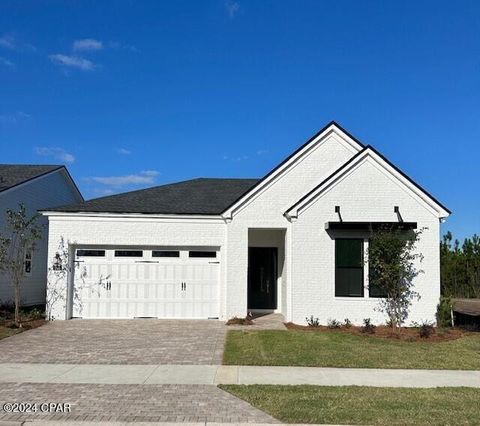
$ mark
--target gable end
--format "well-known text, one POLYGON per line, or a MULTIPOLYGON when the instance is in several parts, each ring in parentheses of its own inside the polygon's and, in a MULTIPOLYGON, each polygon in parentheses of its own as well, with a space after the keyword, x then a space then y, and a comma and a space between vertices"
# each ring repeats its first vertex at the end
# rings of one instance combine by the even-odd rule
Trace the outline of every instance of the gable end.
POLYGON ((369 158, 381 166, 390 176, 399 181, 415 194, 419 200, 426 204, 435 211, 439 218, 443 218, 450 215, 451 211, 448 209, 419 185, 372 147, 368 145, 328 177, 301 198, 285 211, 284 215, 289 219, 296 219, 306 206, 312 202, 327 189, 334 185, 350 170, 359 165, 365 160, 369 158))

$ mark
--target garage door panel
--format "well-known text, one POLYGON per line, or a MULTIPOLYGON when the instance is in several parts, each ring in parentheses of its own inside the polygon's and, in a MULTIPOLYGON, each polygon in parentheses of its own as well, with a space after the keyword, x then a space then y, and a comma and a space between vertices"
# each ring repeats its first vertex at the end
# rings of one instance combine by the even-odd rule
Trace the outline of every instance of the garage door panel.
POLYGON ((87 318, 123 318, 146 317, 171 318, 199 318, 218 317, 219 304, 218 300, 219 262, 208 262, 212 259, 189 259, 187 255, 182 258, 159 258, 159 260, 151 260, 113 257, 113 252, 111 257, 93 258, 84 257, 78 265, 75 271, 74 284, 78 293, 78 303, 74 303, 73 316, 87 318))

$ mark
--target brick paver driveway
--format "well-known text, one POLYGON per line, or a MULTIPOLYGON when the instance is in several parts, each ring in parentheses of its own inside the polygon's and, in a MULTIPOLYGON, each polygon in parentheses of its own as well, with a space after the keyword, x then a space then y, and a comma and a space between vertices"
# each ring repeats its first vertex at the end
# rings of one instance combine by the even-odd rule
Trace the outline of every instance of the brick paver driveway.
MULTIPOLYGON (((111 421, 188 422, 247 422, 268 423, 279 422, 245 402, 212 385, 165 385, 141 384, 117 385, 50 383, 1 383, 0 390, 0 421, 50 420, 103 422, 111 421), (73 405, 70 413, 9 413, 1 410, 4 403, 23 403, 68 403, 73 405)), ((226 328, 222 322, 214 320, 191 321, 149 320, 79 320, 54 322, 0 341, 0 363, 127 364, 221 364, 226 328)))
POLYGON ((22 333, 0 341, 0 362, 32 363, 97 364, 221 364, 226 327, 222 322, 215 320, 165 320, 139 319, 137 320, 77 320, 53 322, 39 328, 22 333))
POLYGON ((100 423, 106 421, 175 422, 230 422, 234 423, 245 422, 269 423, 278 421, 234 396, 213 386, 188 385, 91 385, 69 384, 8 384, 2 384, 0 391, 0 404, 7 402, 27 402, 41 404, 48 402, 72 404, 70 413, 43 413, 39 410, 35 413, 7 413, 0 411, 0 421, 51 420, 78 421, 89 421, 100 423))

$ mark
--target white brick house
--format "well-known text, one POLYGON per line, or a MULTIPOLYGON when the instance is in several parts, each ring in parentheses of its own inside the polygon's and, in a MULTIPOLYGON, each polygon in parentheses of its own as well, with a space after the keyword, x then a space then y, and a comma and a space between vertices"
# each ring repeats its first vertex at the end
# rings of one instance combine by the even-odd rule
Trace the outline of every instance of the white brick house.
POLYGON ((450 212, 371 147, 363 145, 334 122, 325 127, 262 179, 199 179, 106 197, 45 212, 49 219, 49 260, 54 259, 61 237, 68 241, 73 272, 51 289, 62 295, 52 308, 54 318, 121 318, 144 317, 171 318, 227 318, 246 315, 250 311, 273 311, 282 313, 289 322, 304 323, 307 316, 313 315, 325 324, 329 318, 357 323, 368 317, 379 323, 385 320, 375 308, 380 300, 369 295, 368 266, 362 259, 368 244, 368 228, 386 223, 403 229, 426 228, 417 247, 425 257, 420 269, 425 272, 416 278, 415 288, 422 298, 413 305, 409 321, 434 320, 440 292, 439 263, 439 224, 450 212))
MULTIPOLYGON (((0 164, 0 234, 7 237, 6 211, 10 209, 18 211, 20 202, 24 204, 29 216, 36 214, 39 209, 51 208, 69 203, 83 202, 83 198, 65 167, 60 165, 36 165, 14 164, 0 164)), ((42 238, 37 244, 37 248, 31 255, 26 252, 25 267, 25 278, 21 290, 21 298, 24 306, 45 304, 47 264, 48 221, 44 217, 40 217, 39 222, 43 227, 42 238)), ((6 274, 0 274, 0 303, 12 303, 14 290, 6 274)))

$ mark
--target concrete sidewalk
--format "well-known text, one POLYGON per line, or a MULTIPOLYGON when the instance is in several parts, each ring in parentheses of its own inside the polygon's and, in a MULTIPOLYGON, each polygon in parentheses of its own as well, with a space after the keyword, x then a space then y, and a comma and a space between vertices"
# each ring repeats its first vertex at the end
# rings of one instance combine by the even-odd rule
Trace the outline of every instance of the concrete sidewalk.
MULTIPOLYGON (((71 426, 73 422, 67 421, 35 421, 18 421, 6 422, 0 421, 0 426, 71 426)), ((178 426, 180 423, 168 422, 120 422, 109 421, 100 423, 104 426, 152 426, 156 425, 167 426, 178 426)), ((182 426, 271 426, 271 423, 227 423, 209 422, 181 423, 182 426)), ((77 426, 98 426, 98 422, 87 422, 79 421, 74 423, 77 426)), ((307 424, 289 424, 289 426, 321 426, 323 425, 307 424)), ((329 424, 328 426, 341 426, 339 425, 333 425, 329 424)), ((344 424, 343 426, 350 426, 344 424)))
POLYGON ((414 387, 421 388, 462 386, 480 388, 480 371, 442 370, 360 369, 338 368, 250 366, 188 365, 142 365, 28 364, 0 364, 0 382, 11 383, 57 383, 80 384, 122 384, 173 385, 260 384, 340 386, 350 385, 384 387, 414 387))

